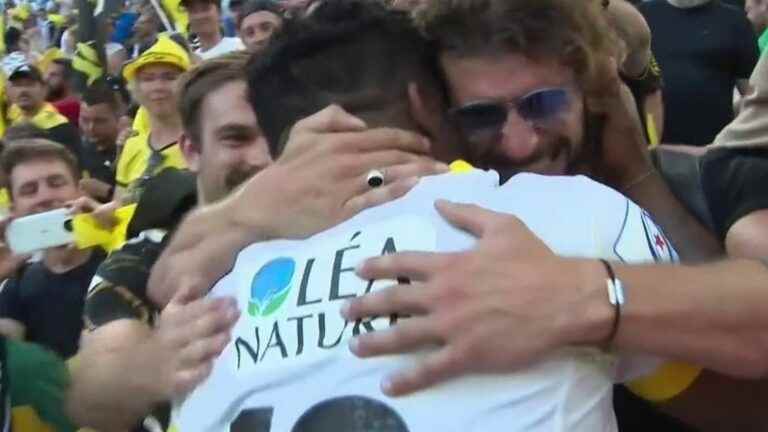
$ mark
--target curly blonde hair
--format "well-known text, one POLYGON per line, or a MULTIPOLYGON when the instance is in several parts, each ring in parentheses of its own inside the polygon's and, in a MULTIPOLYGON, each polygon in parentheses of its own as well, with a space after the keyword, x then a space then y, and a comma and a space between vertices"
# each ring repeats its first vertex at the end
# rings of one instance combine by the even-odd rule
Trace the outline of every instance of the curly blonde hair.
POLYGON ((563 65, 572 69, 585 95, 599 93, 605 82, 604 60, 615 56, 618 50, 615 36, 604 16, 602 1, 598 0, 427 0, 414 13, 415 21, 425 35, 435 43, 442 54, 458 56, 495 55, 506 53, 520 54, 533 59, 558 59, 563 65))

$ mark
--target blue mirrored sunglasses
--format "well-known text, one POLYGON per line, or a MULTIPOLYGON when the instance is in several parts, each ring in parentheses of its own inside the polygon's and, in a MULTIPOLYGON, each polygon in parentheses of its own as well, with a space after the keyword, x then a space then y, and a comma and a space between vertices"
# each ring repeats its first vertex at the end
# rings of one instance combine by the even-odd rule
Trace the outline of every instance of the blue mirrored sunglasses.
POLYGON ((569 97, 566 88, 546 88, 532 92, 511 102, 497 101, 484 101, 474 102, 451 110, 449 114, 465 136, 470 140, 498 134, 502 131, 512 109, 516 110, 518 115, 524 120, 540 126, 555 119, 566 110, 569 104, 569 97))

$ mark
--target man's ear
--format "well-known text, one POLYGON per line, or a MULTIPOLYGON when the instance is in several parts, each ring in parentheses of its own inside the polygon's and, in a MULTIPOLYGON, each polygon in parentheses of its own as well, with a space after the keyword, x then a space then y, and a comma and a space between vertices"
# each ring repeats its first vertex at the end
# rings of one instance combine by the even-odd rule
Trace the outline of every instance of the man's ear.
POLYGON ((429 91, 424 86, 420 86, 414 82, 408 83, 408 93, 411 115, 419 127, 430 135, 431 138, 435 139, 439 136, 442 125, 442 112, 443 108, 440 96, 433 91, 429 91))
POLYGON ((411 114, 414 120, 420 128, 428 134, 429 138, 433 141, 432 152, 433 157, 443 162, 449 163, 466 157, 466 152, 461 143, 458 132, 448 122, 445 115, 445 109, 443 97, 434 89, 411 82, 408 87, 408 92, 411 114))
POLYGON ((183 132, 179 140, 179 145, 188 167, 192 172, 198 172, 201 158, 201 146, 193 141, 186 133, 183 132))

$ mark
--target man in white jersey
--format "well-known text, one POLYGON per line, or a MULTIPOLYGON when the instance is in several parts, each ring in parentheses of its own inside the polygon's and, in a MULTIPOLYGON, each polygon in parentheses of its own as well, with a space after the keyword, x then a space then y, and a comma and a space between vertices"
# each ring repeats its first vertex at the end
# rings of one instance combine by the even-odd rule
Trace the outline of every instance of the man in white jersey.
MULTIPOLYGON (((472 246, 473 239, 440 219, 433 206, 436 198, 470 202, 498 211, 516 214, 560 254, 641 262, 675 259, 669 241, 644 212, 618 193, 586 179, 516 175, 502 186, 495 172, 474 171, 468 174, 426 178, 403 199, 367 211, 344 223, 304 241, 276 241, 253 245, 241 253, 232 272, 212 291, 214 296, 235 296, 243 313, 233 331, 232 340, 215 364, 211 378, 177 405, 175 425, 182 431, 211 430, 334 430, 338 431, 387 430, 615 430, 611 399, 611 384, 622 376, 614 358, 597 350, 567 350, 514 375, 468 377, 405 399, 390 399, 380 390, 379 381, 394 369, 414 361, 418 356, 391 357, 377 361, 358 360, 346 350, 346 342, 356 335, 386 329, 396 322, 417 323, 401 316, 418 310, 403 310, 385 318, 362 322, 348 322, 339 316, 343 301, 386 286, 386 282, 370 282, 353 277, 355 265, 365 258, 408 250, 457 252, 472 246), (550 199, 562 211, 552 210, 550 199)), ((250 95, 275 156, 280 155, 286 130, 307 112, 332 103, 358 108, 367 124, 425 128, 438 136, 441 120, 418 110, 422 96, 439 94, 439 87, 429 73, 430 48, 403 18, 352 2, 347 8, 321 7, 314 14, 316 21, 300 29, 290 30, 249 69, 250 95), (312 58, 348 60, 333 62, 312 62, 312 58), (407 54, 394 55, 399 46, 408 46, 407 54), (380 63, 382 58, 393 59, 386 67, 380 63)), ((537 113, 551 121, 569 121, 571 103, 560 100, 556 110, 537 113)), ((472 331, 471 322, 454 321, 455 332, 472 331)), ((652 364, 626 369, 632 373, 645 372, 652 364)), ((462 300, 435 297, 435 303, 462 300)))
MULTIPOLYGON (((246 99, 245 53, 234 53, 201 63, 184 79, 180 89, 180 113, 185 133, 182 143, 185 158, 196 177, 169 168, 148 186, 148 193, 140 203, 129 228, 133 238, 111 256, 98 270, 86 300, 85 320, 88 328, 79 355, 79 367, 74 369, 69 399, 69 414, 81 425, 103 430, 127 430, 152 411, 154 415, 143 422, 151 429, 167 422, 167 411, 162 405, 174 396, 185 393, 205 378, 210 370, 210 360, 227 344, 229 329, 237 312, 227 300, 212 301, 181 296, 162 312, 147 298, 146 283, 151 268, 165 245, 164 238, 197 201, 200 207, 216 207, 215 203, 229 194, 248 178, 271 164, 266 144, 253 111, 246 99)), ((399 197, 413 185, 403 179, 445 171, 428 157, 416 155, 429 150, 417 135, 401 131, 379 130, 352 135, 347 146, 331 153, 329 147, 318 146, 314 151, 303 146, 284 152, 289 166, 271 166, 268 177, 275 185, 261 200, 248 202, 250 213, 264 212, 264 227, 275 233, 285 232, 286 218, 281 212, 305 215, 306 221, 332 224, 367 207, 399 197), (310 191, 317 191, 315 178, 350 155, 370 166, 384 166, 394 177, 391 185, 373 191, 363 188, 345 189, 344 184, 366 173, 353 170, 320 186, 320 197, 316 199, 310 191), (347 201, 356 203, 343 210, 335 203, 347 201), (379 148, 386 148, 390 151, 382 158, 379 148), (400 144, 393 149, 392 140, 400 144)), ((295 131, 313 145, 326 142, 334 124, 339 124, 338 110, 328 109, 295 131)), ((239 233, 236 226, 229 225, 230 232, 220 238, 239 233)), ((294 217, 289 228, 296 229, 294 217)))
POLYGON ((209 59, 231 52, 236 51, 245 50, 245 46, 239 37, 227 37, 222 34, 221 9, 221 4, 220 0, 182 0, 181 5, 186 8, 189 16, 189 20, 190 32, 198 36, 200 47, 194 52, 204 60, 209 59))
MULTIPOLYGON (((157 280, 160 288, 184 286, 193 286, 207 291, 211 281, 216 280, 231 264, 231 260, 215 260, 216 264, 212 265, 211 256, 221 257, 222 253, 211 254, 211 250, 223 250, 228 254, 232 250, 237 250, 249 241, 238 240, 231 244, 241 245, 229 250, 230 246, 220 248, 223 243, 217 242, 216 248, 211 242, 199 243, 203 239, 215 237, 214 230, 208 229, 195 229, 193 222, 198 223, 205 220, 206 213, 200 212, 189 218, 188 223, 182 229, 176 241, 172 242, 166 255, 161 261, 165 259, 164 264, 173 264, 157 266, 152 277, 157 280), (174 280, 159 276, 168 271, 172 274, 187 274, 191 276, 185 279, 186 284, 181 284, 174 280), (192 233, 192 238, 202 239, 195 241, 190 240, 181 233, 187 234, 192 233), (176 254, 180 255, 182 259, 176 259, 176 254)), ((761 350, 760 346, 747 343, 735 345, 737 341, 750 339, 745 336, 743 340, 739 337, 730 338, 730 341, 721 346, 716 341, 724 340, 721 338, 707 338, 711 347, 721 347, 710 354, 708 353, 700 357, 702 362, 710 365, 720 370, 731 371, 750 371, 748 372, 736 372, 740 374, 744 373, 753 374, 758 373, 760 364, 757 360, 756 354, 761 350), (733 348, 723 348, 724 345, 733 348)), ((642 156, 636 158, 630 157, 635 154, 641 155, 643 153, 634 153, 627 151, 621 154, 622 147, 615 148, 614 144, 625 142, 638 142, 642 145, 642 139, 626 139, 635 134, 632 128, 627 128, 620 124, 618 126, 615 121, 628 118, 621 109, 608 109, 609 116, 608 121, 612 125, 607 129, 612 129, 613 139, 604 139, 603 141, 607 146, 604 150, 608 151, 610 158, 615 163, 613 173, 622 173, 643 172, 618 168, 627 164, 632 165, 633 161, 642 160, 642 156), (621 111, 620 115, 614 114, 621 111), (617 154, 616 150, 620 150, 617 154)), ((653 204, 659 202, 659 198, 668 193, 663 186, 659 189, 660 180, 658 175, 652 173, 639 182, 633 182, 639 178, 629 177, 625 179, 628 183, 621 182, 613 184, 620 185, 633 185, 626 192, 651 208, 655 208, 653 204)), ((520 357, 527 359, 532 354, 539 353, 564 342, 560 337, 540 339, 527 337, 513 345, 520 351, 505 357, 501 356, 495 364, 498 368, 500 362, 509 358, 515 359, 517 354, 517 360, 506 360, 508 368, 515 369, 520 363, 520 357)), ((234 227, 240 232, 240 238, 245 238, 254 231, 261 229, 259 220, 249 221, 248 213, 243 211, 247 207, 236 205, 228 205, 215 212, 211 211, 206 214, 211 215, 218 214, 220 220, 222 214, 229 217, 231 221, 238 222, 234 227)), ((605 277, 604 270, 598 263, 588 261, 576 267, 574 271, 567 273, 571 279, 577 279, 580 273, 589 270, 584 276, 589 276, 589 281, 600 280, 598 284, 586 284, 582 286, 588 286, 602 291, 605 277)), ((654 214, 664 220, 669 233, 674 234, 676 230, 689 235, 694 232, 688 228, 695 225, 681 222, 686 219, 678 217, 679 213, 672 212, 665 210, 662 205, 658 211, 654 210, 654 214)), ((463 356, 461 362, 457 361, 454 369, 441 370, 442 375, 423 375, 424 377, 429 376, 431 380, 438 379, 442 376, 455 374, 461 371, 484 369, 487 365, 481 363, 471 356, 463 356)), ((531 321, 531 325, 526 327, 524 331, 530 334, 557 335, 563 332, 553 332, 548 323, 552 321, 544 317, 540 317, 531 321)), ((627 339, 634 341, 632 347, 647 347, 649 341, 659 340, 653 332, 635 333, 627 339)), ((555 279, 561 276, 557 270, 550 270, 547 277, 528 284, 522 283, 506 287, 510 289, 520 289, 527 286, 533 286, 537 287, 548 286, 544 281, 555 279)), ((485 218, 484 220, 487 224, 496 225, 493 230, 483 224, 487 232, 500 239, 504 238, 502 234, 499 238, 499 234, 508 232, 502 228, 505 224, 497 222, 495 218, 485 218)), ((757 270, 748 272, 752 276, 757 277, 762 268, 748 263, 734 263, 735 265, 722 267, 749 270, 757 270)), ((684 358, 694 358, 701 353, 695 351, 698 344, 704 342, 691 340, 685 350, 684 358)), ((259 189, 248 184, 246 188, 249 193, 242 194, 241 198, 248 198, 252 203, 264 195, 257 193, 259 189)), ((673 275, 678 273, 687 274, 696 273, 697 268, 678 269, 664 269, 658 274, 673 275)), ((433 289, 441 289, 446 288, 446 280, 438 278, 428 281, 428 286, 433 289)), ((710 272, 702 273, 711 276, 706 280, 710 285, 714 283, 716 288, 719 284, 718 279, 711 279, 712 275, 716 273, 720 266, 713 266, 710 272)), ((572 308, 565 306, 571 304, 567 301, 556 302, 560 305, 560 316, 570 314, 572 308)), ((608 312, 612 314, 612 310, 603 303, 603 298, 598 298, 597 302, 605 307, 604 316, 608 320, 613 318, 608 312)), ((464 259, 465 254, 457 257, 450 255, 440 258, 439 262, 450 262, 457 259, 464 259)), ((397 269, 403 269, 402 265, 397 266, 393 265, 385 267, 389 274, 398 274, 397 269)), ((629 268, 624 271, 631 274, 645 272, 645 267, 629 268)), ((660 281, 661 285, 667 287, 675 285, 677 278, 660 281)), ((758 286, 759 279, 755 279, 751 283, 739 284, 745 288, 751 286, 753 290, 758 286)), ((696 373, 683 375, 683 381, 689 383, 696 378, 696 373)), ((498 282, 491 277, 486 279, 484 285, 494 286, 498 286, 498 282), (496 281, 496 285, 490 283, 496 281)), ((465 31, 463 32, 445 32, 450 36, 469 34, 472 32, 465 31)), ((518 264, 514 268, 527 269, 526 273, 530 279, 532 273, 522 264, 518 264)), ((586 340, 582 338, 578 339, 578 343, 589 343, 594 342, 591 337, 586 340)), ((542 265, 537 262, 536 268, 552 269, 557 267, 542 265)), ((493 268, 489 263, 489 267, 476 265, 469 268, 472 269, 493 268)), ((694 324, 696 320, 679 318, 677 322, 684 321, 694 324)), ((741 334, 747 335, 756 334, 745 328, 741 334)), ((671 349, 672 344, 662 346, 661 352, 671 349)), ((336 131, 345 130, 340 126, 342 122, 336 122, 336 131)), ((419 386, 423 386, 431 382, 422 380, 418 381, 419 386)), ((477 2, 482 8, 493 2, 477 2)), ((560 288, 569 286, 565 280, 561 280, 560 288)), ((224 224, 229 232, 233 230, 233 225, 224 224)), ((478 19, 485 19, 483 14, 472 15, 478 19)), ((498 246, 506 243, 500 241, 490 242, 498 246)), ((462 338, 455 338, 448 343, 460 342, 462 338)), ((344 127, 355 128, 360 124, 351 127, 351 123, 345 123, 344 127)), ((688 283, 695 283, 696 278, 687 278, 688 283)), ((717 293, 711 291, 712 298, 719 298, 717 293)), ((426 264, 420 261, 419 270, 423 269, 426 264)), ((587 328, 587 334, 592 335, 594 329, 587 328)), ((605 81, 605 87, 610 88, 612 83, 605 81)), ((674 347, 683 347, 682 343, 674 343, 674 347)), ((484 27, 474 25, 472 29, 481 29, 484 27)), ((663 324, 659 322, 656 328, 664 328, 663 324)), ((662 393, 662 397, 669 397, 670 393, 662 393)), ((572 338, 567 338, 565 342, 573 342, 572 338)), ((653 344, 656 350, 661 343, 653 344)), ((484 76, 477 75, 477 79, 484 79, 484 76)), ((510 237, 514 238, 515 231, 513 230, 510 237)), ((462 7, 461 2, 452 2, 462 7)), ((742 319, 741 322, 747 323, 751 321, 742 319)), ((557 298, 563 298, 560 291, 557 298)), ((689 314, 688 317, 697 316, 697 314, 689 314)), ((165 295, 161 294, 158 298, 163 299, 165 295)), ((407 388, 412 389, 416 382, 407 388)), ((404 391, 401 385, 398 392, 404 391)), ((231 204, 236 204, 236 200, 232 200, 231 204)), ((258 183, 269 184, 260 180, 258 183)), ((411 263, 411 260, 405 260, 406 263, 411 263)), ((659 304, 659 302, 651 302, 651 304, 659 304)), ((524 74, 526 71, 516 71, 524 74)), ((584 325, 579 320, 578 325, 584 325)), ((392 346, 392 340, 387 343, 392 346)), ((462 260, 461 264, 468 264, 462 260)), ((568 268, 574 270, 573 265, 568 268)), ((531 292, 538 292, 537 288, 531 292)), ((717 386, 710 386, 716 390, 717 386)), ((737 314, 727 316, 740 316, 737 314)), ((521 332, 523 328, 517 327, 521 332)), ((296 231, 302 231, 304 227, 296 231)), ((683 244, 688 243, 683 240, 683 244)), ((682 387, 677 386, 678 390, 682 387)), ((642 163, 638 165, 643 167, 642 163)), ((716 330, 712 331, 718 334, 716 330)), ((737 276, 735 280, 739 280, 737 276)))

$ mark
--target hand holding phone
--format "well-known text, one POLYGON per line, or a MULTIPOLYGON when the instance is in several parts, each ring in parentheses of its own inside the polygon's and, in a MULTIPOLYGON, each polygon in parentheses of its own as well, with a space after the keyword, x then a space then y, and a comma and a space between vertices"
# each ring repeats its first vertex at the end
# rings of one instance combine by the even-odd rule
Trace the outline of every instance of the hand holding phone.
POLYGON ((54 247, 67 245, 74 242, 74 236, 72 226, 72 220, 73 216, 68 209, 62 208, 46 212, 15 219, 9 224, 5 234, 7 243, 13 254, 26 254, 54 247))

